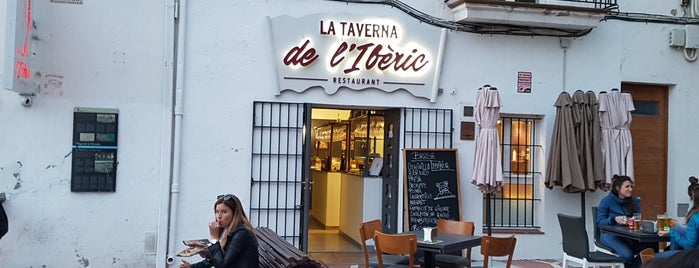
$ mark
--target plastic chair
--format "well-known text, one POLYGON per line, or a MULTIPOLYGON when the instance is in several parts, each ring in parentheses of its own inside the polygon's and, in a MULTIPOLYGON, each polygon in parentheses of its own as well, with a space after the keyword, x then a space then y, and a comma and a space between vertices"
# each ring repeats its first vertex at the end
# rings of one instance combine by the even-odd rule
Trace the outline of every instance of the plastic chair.
POLYGON ((391 267, 414 267, 414 255, 417 250, 417 234, 385 234, 379 231, 375 231, 374 240, 376 247, 378 263, 378 268, 391 267), (409 260, 408 263, 409 266, 392 264, 384 264, 384 260, 387 256, 407 256, 409 260))
MULTIPOLYGON (((374 238, 375 232, 377 231, 382 232, 382 222, 378 219, 362 223, 359 230, 362 241, 362 246, 364 257, 366 267, 379 267, 379 264, 377 256, 373 256, 369 257, 369 252, 366 241, 374 238)), ((402 256, 388 255, 383 258, 383 262, 387 264, 408 264, 409 261, 407 256, 402 256)))
POLYGON ((655 252, 653 248, 647 248, 639 252, 639 255, 641 259, 642 263, 646 263, 649 260, 655 257, 655 252))
MULTIPOLYGON (((471 247, 465 250, 465 258, 464 256, 464 252, 459 252, 459 255, 449 254, 439 254, 435 255, 435 265, 442 268, 454 268, 471 267, 471 247)), ((474 222, 457 221, 445 219, 437 219, 437 232, 460 234, 473 236, 475 229, 474 222)), ((423 259, 421 259, 421 263, 424 263, 423 259)))
POLYGON ((564 254, 562 267, 567 267, 568 260, 580 264, 585 268, 591 266, 596 267, 601 265, 624 268, 624 260, 617 256, 597 251, 590 252, 589 247, 588 236, 585 228, 585 224, 582 217, 577 217, 558 213, 558 217, 562 235, 562 241, 564 254))
POLYGON ((481 253, 484 257, 484 268, 488 268, 489 264, 489 258, 495 256, 508 256, 508 260, 505 268, 510 268, 512 263, 513 256, 516 244, 516 239, 514 235, 509 237, 503 237, 483 236, 481 239, 481 253))
POLYGON ((597 213, 598 206, 593 206, 592 209, 592 218, 594 234, 594 239, 593 250, 596 251, 602 252, 608 254, 618 256, 612 249, 604 245, 600 242, 600 230, 596 223, 597 213))

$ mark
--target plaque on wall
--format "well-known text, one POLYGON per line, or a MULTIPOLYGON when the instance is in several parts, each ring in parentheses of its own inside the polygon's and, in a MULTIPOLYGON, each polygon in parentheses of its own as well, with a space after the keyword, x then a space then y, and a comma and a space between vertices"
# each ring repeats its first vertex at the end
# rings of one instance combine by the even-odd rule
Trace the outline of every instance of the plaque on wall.
POLYGON ((118 117, 118 109, 94 108, 74 108, 73 131, 72 158, 71 185, 71 191, 76 192, 114 192, 116 181, 117 159, 118 117))

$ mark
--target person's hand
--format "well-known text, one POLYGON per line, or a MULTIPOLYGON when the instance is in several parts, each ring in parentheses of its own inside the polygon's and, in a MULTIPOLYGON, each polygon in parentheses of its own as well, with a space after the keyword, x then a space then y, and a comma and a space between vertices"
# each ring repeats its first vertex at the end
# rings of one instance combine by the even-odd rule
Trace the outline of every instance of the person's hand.
POLYGON ((669 232, 670 231, 666 231, 663 230, 659 231, 658 230, 658 235, 661 236, 667 236, 669 232))
POLYGON ((218 222, 214 220, 209 223, 210 237, 214 240, 219 240, 221 232, 221 227, 218 222))
POLYGON ((190 268, 191 266, 192 265, 188 262, 184 260, 182 260, 182 262, 179 267, 180 268, 190 268))
POLYGON ((670 224, 671 228, 672 227, 676 226, 678 223, 676 219, 672 218, 670 220, 671 223, 670 224))
POLYGON ((210 259, 211 257, 211 255, 208 249, 209 248, 207 248, 203 250, 198 253, 200 257, 204 258, 205 259, 210 259))
POLYGON ((623 225, 627 224, 627 217, 625 216, 617 216, 613 219, 615 219, 615 222, 621 225, 623 225))

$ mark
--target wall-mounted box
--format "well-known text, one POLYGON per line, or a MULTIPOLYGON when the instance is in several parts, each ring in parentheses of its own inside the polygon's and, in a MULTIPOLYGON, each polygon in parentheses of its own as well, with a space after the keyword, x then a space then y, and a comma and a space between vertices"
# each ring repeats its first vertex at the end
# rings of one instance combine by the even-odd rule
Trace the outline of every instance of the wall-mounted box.
POLYGON ((699 25, 686 25, 684 31, 685 29, 685 42, 684 47, 687 48, 694 49, 699 48, 699 25))
POLYGON ((686 30, 677 28, 675 29, 671 29, 669 35, 669 46, 676 47, 683 47, 685 44, 685 31, 686 30))

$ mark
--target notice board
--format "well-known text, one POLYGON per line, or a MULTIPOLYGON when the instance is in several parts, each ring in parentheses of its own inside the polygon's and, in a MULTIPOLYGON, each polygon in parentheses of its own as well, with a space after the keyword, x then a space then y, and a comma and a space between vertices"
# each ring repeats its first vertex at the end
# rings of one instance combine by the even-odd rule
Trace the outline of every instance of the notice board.
POLYGON ((411 230, 419 230, 425 227, 436 227, 437 219, 461 220, 460 213, 460 206, 458 160, 458 151, 454 149, 415 149, 403 148, 404 169, 405 217, 406 229, 411 230))

